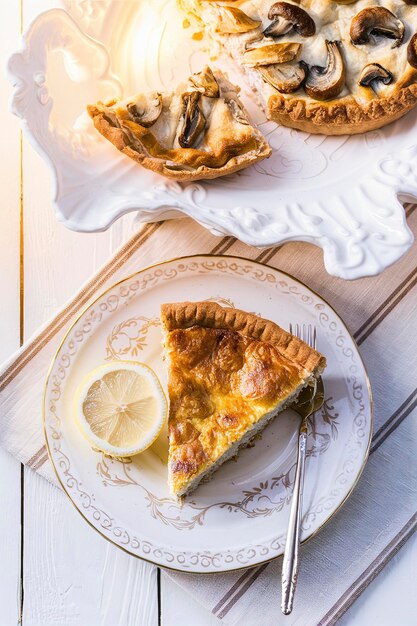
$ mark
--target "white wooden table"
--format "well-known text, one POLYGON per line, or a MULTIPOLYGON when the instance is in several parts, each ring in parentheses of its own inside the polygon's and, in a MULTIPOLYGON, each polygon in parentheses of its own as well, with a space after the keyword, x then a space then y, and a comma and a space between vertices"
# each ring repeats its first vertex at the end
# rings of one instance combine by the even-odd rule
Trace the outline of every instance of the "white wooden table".
MULTIPOLYGON (((84 522, 64 494, 0 450, 0 626, 12 626, 20 622, 25 626, 179 626, 207 626, 220 623, 155 567, 131 557, 107 542, 84 522)), ((56 222, 51 205, 51 181, 47 167, 21 134, 19 123, 7 110, 11 89, 2 72, 0 78, 1 161, 0 252, 0 360, 5 359, 64 303, 124 239, 130 231, 133 215, 118 222, 106 233, 85 235, 70 232, 56 222)), ((413 537, 338 623, 343 626, 416 626, 417 616, 413 611, 417 569, 417 537, 413 537), (398 607, 398 596, 407 599, 398 607)), ((46 4, 41 0, 3 0, 0 4, 0 59, 3 67, 8 54, 19 46, 19 32, 46 4)))

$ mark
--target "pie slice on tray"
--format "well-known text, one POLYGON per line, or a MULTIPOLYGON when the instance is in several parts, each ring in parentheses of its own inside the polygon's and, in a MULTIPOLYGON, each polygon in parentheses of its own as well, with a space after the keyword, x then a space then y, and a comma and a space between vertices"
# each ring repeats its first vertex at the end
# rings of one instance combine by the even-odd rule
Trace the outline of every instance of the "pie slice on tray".
POLYGON ((309 132, 333 135, 361 133, 379 128, 399 118, 417 105, 417 0, 295 0, 291 2, 267 0, 232 0, 221 2, 214 0, 178 0, 180 6, 199 20, 199 27, 205 31, 231 55, 269 118, 284 125, 309 132))
POLYGON ((269 156, 272 150, 263 136, 250 122, 246 112, 238 97, 238 89, 230 83, 221 71, 212 71, 207 65, 202 71, 191 76, 188 85, 179 85, 175 93, 160 93, 156 92, 135 95, 125 100, 89 105, 87 109, 96 129, 119 150, 145 168, 179 181, 187 181, 217 177, 235 172, 269 156))
POLYGON ((324 357, 304 343, 272 322, 252 314, 232 308, 224 308, 213 302, 187 302, 161 305, 161 316, 165 338, 165 348, 168 361, 168 387, 170 403, 168 472, 171 491, 179 497, 187 494, 196 488, 200 481, 212 473, 224 462, 232 457, 271 421, 275 415, 294 401, 301 390, 314 378, 319 376, 326 364, 324 357))

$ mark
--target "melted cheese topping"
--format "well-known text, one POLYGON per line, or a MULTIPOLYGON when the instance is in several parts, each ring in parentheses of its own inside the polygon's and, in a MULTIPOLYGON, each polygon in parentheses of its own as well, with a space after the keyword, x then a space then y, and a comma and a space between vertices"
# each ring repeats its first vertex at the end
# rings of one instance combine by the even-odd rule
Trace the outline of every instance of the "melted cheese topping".
MULTIPOLYGON (((417 72, 407 63, 407 46, 412 36, 417 30, 417 5, 408 5, 402 0, 360 0, 351 4, 340 4, 334 0, 303 0, 299 2, 292 2, 305 10, 314 20, 316 27, 316 34, 311 37, 303 37, 292 32, 274 40, 267 38, 254 45, 261 46, 271 42, 298 42, 302 44, 302 50, 298 60, 303 60, 309 65, 326 66, 327 52, 325 40, 342 42, 342 53, 344 60, 346 77, 344 90, 339 94, 338 99, 351 95, 361 106, 378 97, 387 97, 398 89, 412 82, 417 82, 417 72), (405 33, 403 41, 399 47, 392 48, 394 41, 385 37, 372 38, 370 43, 363 45, 352 45, 349 34, 352 18, 363 9, 372 6, 384 6, 405 24, 405 33), (371 88, 358 86, 358 80, 363 67, 370 63, 378 63, 393 74, 394 80, 388 85, 379 84, 377 96, 371 88)), ((215 2, 204 0, 180 0, 181 4, 204 21, 213 37, 221 41, 240 64, 247 43, 266 28, 271 22, 268 18, 268 13, 273 1, 257 0, 244 0, 229 6, 236 6, 250 17, 262 21, 262 28, 241 34, 221 35, 216 30, 218 15, 215 2)), ((271 86, 263 81, 257 71, 245 66, 244 69, 253 87, 262 93, 265 102, 277 91, 271 86)), ((286 98, 303 98, 309 102, 316 102, 301 88, 290 94, 281 94, 286 98)))
POLYGON ((142 98, 142 94, 106 107, 108 114, 115 114, 119 122, 124 122, 130 130, 133 142, 137 139, 150 156, 163 159, 191 167, 206 165, 212 167, 222 167, 234 156, 255 153, 259 150, 259 135, 249 123, 240 123, 234 116, 227 102, 234 99, 237 103, 237 90, 219 71, 215 75, 221 95, 217 98, 200 95, 199 106, 205 118, 205 127, 191 148, 181 148, 178 144, 177 136, 182 124, 181 117, 183 113, 182 94, 195 90, 192 86, 180 85, 175 93, 163 95, 162 110, 157 120, 147 129, 131 119, 127 106, 142 98))
POLYGON ((173 330, 167 334, 166 347, 169 359, 169 391, 170 403, 169 426, 169 468, 171 484, 175 492, 179 492, 182 487, 216 461, 266 414, 284 402, 305 380, 306 374, 303 368, 290 361, 271 345, 240 334, 235 331, 195 327, 173 330))

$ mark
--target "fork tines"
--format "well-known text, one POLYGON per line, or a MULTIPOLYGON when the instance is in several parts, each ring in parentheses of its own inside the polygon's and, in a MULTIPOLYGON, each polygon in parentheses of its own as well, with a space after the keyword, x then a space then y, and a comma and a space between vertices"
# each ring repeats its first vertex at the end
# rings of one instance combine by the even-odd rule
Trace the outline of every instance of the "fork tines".
POLYGON ((291 322, 289 328, 290 333, 297 337, 309 345, 314 349, 316 349, 317 339, 317 331, 316 327, 311 324, 301 324, 297 323, 293 326, 291 322))

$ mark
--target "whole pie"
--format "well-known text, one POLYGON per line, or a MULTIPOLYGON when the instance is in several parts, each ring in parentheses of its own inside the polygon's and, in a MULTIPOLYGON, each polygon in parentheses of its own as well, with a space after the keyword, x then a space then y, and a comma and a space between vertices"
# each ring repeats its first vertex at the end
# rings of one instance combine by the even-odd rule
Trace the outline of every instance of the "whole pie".
POLYGON ((272 150, 263 136, 250 122, 246 112, 238 97, 238 89, 230 83, 222 72, 206 68, 190 77, 188 85, 179 86, 175 93, 165 94, 156 92, 139 94, 122 101, 113 101, 87 106, 88 112, 97 130, 126 155, 144 167, 171 178, 181 181, 214 178, 237 171, 269 156, 272 150))
POLYGON ((169 421, 169 447, 168 470, 171 491, 178 496, 185 495, 194 489, 202 479, 217 469, 222 463, 235 455, 240 447, 248 444, 251 439, 270 422, 275 415, 295 400, 300 391, 322 372, 325 365, 325 358, 306 344, 272 322, 252 314, 232 308, 224 308, 213 302, 162 304, 161 315, 165 337, 165 348, 168 361, 168 387, 170 404, 169 421))
POLYGON ((206 31, 228 51, 252 88, 269 118, 285 125, 312 133, 335 134, 355 134, 381 127, 401 117, 417 104, 417 0, 299 0, 291 2, 274 2, 270 0, 178 0, 181 7, 198 18, 206 31))

